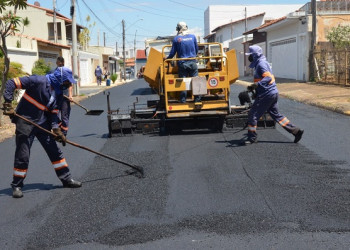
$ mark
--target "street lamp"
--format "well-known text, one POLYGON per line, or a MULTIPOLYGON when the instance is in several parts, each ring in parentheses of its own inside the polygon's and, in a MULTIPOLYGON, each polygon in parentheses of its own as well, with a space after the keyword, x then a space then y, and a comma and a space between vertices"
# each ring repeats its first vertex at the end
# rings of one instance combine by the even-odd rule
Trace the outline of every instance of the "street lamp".
MULTIPOLYGON (((124 80, 126 80, 126 66, 125 59, 126 61, 125 50, 125 31, 131 27, 136 23, 139 21, 140 21, 144 20, 142 18, 135 21, 135 22, 130 25, 126 30, 125 27, 125 22, 126 21, 122 20, 123 33, 123 59, 124 71, 123 69, 124 75, 124 80)), ((137 30, 136 29, 135 36, 134 45, 134 49, 135 63, 136 61, 135 49, 136 45, 136 34, 137 30)), ((135 73, 135 67, 134 69, 134 75, 135 73)))
POLYGON ((130 25, 128 27, 126 30, 127 30, 139 21, 143 21, 143 18, 139 19, 134 22, 130 25))

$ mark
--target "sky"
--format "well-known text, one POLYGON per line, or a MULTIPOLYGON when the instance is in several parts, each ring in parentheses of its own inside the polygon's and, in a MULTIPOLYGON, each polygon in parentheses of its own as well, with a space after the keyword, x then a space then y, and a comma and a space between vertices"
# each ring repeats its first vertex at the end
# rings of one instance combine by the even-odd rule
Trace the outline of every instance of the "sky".
MULTIPOLYGON (((99 44, 103 46, 103 39, 104 33, 106 46, 114 48, 118 46, 119 52, 122 48, 122 22, 124 19, 126 39, 125 38, 126 48, 134 48, 134 43, 136 43, 136 49, 144 49, 145 45, 144 43, 145 39, 160 36, 176 35, 175 26, 180 21, 185 21, 189 28, 189 32, 202 37, 204 33, 204 11, 211 5, 237 5, 280 4, 306 4, 309 0, 287 0, 283 1, 267 0, 253 0, 247 1, 225 0, 126 0, 76 0, 77 10, 77 23, 85 27, 90 27, 91 37, 90 45, 97 45, 99 36, 99 44), (85 21, 89 15, 90 21, 85 21)), ((56 8, 59 13, 70 18, 70 10, 71 0, 56 0, 56 8)), ((52 9, 54 0, 27 0, 30 5, 36 1, 40 3, 41 7, 52 9)), ((244 13, 233 13, 234 16, 241 15, 240 19, 244 19, 244 13)))

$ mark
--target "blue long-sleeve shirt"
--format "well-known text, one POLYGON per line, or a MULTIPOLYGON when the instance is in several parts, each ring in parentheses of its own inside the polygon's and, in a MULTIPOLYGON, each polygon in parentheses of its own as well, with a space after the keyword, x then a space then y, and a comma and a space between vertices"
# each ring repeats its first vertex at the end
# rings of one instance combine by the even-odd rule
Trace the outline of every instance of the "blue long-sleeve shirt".
POLYGON ((254 65, 254 81, 258 86, 256 90, 258 96, 262 97, 266 95, 270 95, 278 93, 274 75, 273 76, 271 68, 270 66, 264 55, 260 55, 259 57, 255 58, 254 65))
MULTIPOLYGON (((198 46, 196 38, 193 34, 188 34, 186 35, 178 35, 174 37, 171 50, 169 56, 166 58, 173 58, 177 53, 177 58, 193 58, 197 56, 198 50, 198 46)), ((179 64, 182 64, 184 61, 179 60, 179 64)))
POLYGON ((56 98, 54 91, 49 81, 46 76, 42 76, 32 75, 34 76, 23 77, 11 79, 6 82, 5 90, 3 95, 6 102, 10 102, 13 100, 13 96, 15 89, 25 89, 25 92, 22 97, 16 109, 16 113, 40 125, 49 120, 51 123, 52 128, 58 128, 58 115, 60 102, 56 98))

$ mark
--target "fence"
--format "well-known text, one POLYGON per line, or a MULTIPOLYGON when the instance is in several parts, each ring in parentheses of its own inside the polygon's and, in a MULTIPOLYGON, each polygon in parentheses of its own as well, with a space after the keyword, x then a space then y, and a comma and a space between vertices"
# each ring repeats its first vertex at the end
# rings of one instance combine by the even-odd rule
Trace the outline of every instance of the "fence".
POLYGON ((318 82, 328 83, 341 85, 350 86, 350 49, 337 50, 335 49, 318 49, 320 50, 315 50, 314 55, 315 70, 314 75, 318 82))

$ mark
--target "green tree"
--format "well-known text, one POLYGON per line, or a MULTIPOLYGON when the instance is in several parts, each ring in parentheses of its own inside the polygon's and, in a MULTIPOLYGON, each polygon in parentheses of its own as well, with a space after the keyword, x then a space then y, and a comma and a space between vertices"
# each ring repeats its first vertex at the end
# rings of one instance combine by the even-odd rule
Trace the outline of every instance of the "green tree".
MULTIPOLYGON (((0 0, 0 35, 1 39, 0 46, 0 50, 3 56, 4 67, 1 73, 0 103, 3 104, 3 95, 5 84, 7 80, 8 74, 10 67, 10 60, 8 56, 8 52, 6 40, 7 36, 19 31, 19 27, 24 20, 16 16, 17 10, 20 9, 25 9, 27 6, 27 0, 0 0), (5 11, 11 9, 8 13, 5 11)), ((4 113, 0 112, 0 126, 4 125, 3 124, 3 114, 4 113)))
POLYGON ((92 31, 93 27, 97 24, 95 22, 91 23, 89 23, 91 19, 89 15, 86 18, 86 27, 80 33, 78 39, 79 39, 79 43, 82 45, 83 49, 83 50, 87 50, 88 44, 89 46, 90 37, 90 33, 92 33, 92 31))
MULTIPOLYGON (((24 30, 24 28, 30 24, 30 22, 28 18, 29 17, 26 17, 22 19, 22 30, 21 35, 23 34, 24 30)), ((21 48, 22 35, 21 37, 20 35, 20 38, 17 42, 17 47, 20 48, 21 48)))
POLYGON ((339 49, 343 48, 350 47, 350 26, 342 26, 340 25, 336 27, 332 27, 330 30, 327 34, 326 38, 332 43, 334 47, 339 49))
POLYGON ((34 64, 34 65, 32 69, 32 74, 39 75, 46 75, 51 69, 50 65, 46 64, 44 60, 42 59, 37 60, 34 64))

